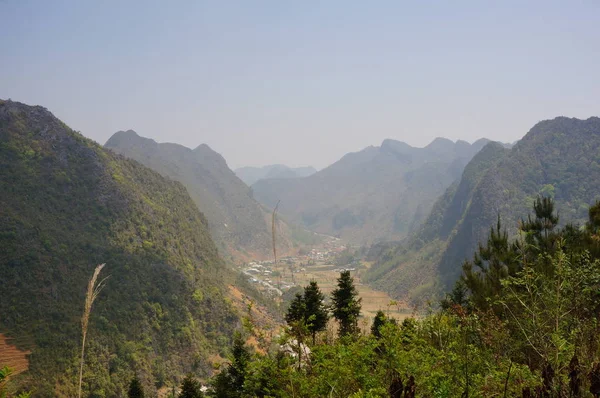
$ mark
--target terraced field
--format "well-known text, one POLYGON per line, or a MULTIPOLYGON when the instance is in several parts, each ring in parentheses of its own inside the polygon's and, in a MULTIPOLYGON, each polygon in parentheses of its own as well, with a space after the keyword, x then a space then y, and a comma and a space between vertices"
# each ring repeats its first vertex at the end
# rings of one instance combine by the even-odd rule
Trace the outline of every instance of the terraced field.
POLYGON ((27 356, 31 352, 19 350, 16 346, 10 344, 10 341, 7 337, 0 333, 0 368, 7 366, 13 370, 13 375, 26 371, 28 369, 29 363, 27 356))

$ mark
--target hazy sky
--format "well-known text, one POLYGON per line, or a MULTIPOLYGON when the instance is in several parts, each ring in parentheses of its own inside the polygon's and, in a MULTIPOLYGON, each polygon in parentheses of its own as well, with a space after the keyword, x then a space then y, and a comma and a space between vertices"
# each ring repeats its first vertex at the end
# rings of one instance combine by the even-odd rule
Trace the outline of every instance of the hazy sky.
POLYGON ((133 129, 144 136, 194 147, 205 142, 225 157, 231 167, 277 163, 325 167, 346 153, 381 143, 384 138, 394 138, 421 147, 437 136, 470 141, 483 137, 511 142, 523 136, 535 122, 561 115, 582 118, 600 114, 600 1, 575 1, 479 1, 243 1, 118 1, 0 0, 0 97, 45 106, 73 128, 103 144, 116 130, 133 129))

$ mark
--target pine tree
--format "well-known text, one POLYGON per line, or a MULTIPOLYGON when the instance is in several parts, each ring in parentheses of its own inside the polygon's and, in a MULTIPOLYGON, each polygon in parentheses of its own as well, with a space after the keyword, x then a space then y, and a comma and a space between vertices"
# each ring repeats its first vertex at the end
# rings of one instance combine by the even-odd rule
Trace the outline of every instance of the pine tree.
POLYGON ((311 281, 304 289, 304 301, 305 311, 304 318, 308 329, 312 336, 312 343, 315 344, 316 333, 325 330, 329 316, 324 303, 324 296, 318 286, 317 281, 311 281))
POLYGON ((296 294, 289 307, 285 317, 286 322, 291 326, 293 323, 304 320, 305 315, 306 311, 306 304, 303 297, 301 293, 296 293, 296 294))
POLYGON ((134 376, 130 383, 128 393, 128 398, 144 398, 144 394, 142 386, 137 377, 138 376, 134 376))
POLYGON ((381 331, 382 327, 388 323, 388 321, 387 317, 383 311, 379 310, 376 314, 371 329, 371 333, 374 337, 378 339, 381 338, 381 331))
POLYGON ((215 377, 213 386, 214 390, 214 396, 218 398, 237 398, 242 396, 248 366, 250 362, 251 354, 246 346, 241 333, 237 332, 234 335, 231 362, 226 369, 225 369, 215 377))
POLYGON ((535 219, 529 215, 527 220, 521 220, 521 230, 527 234, 527 243, 541 251, 550 251, 556 238, 554 230, 558 223, 559 219, 558 215, 554 213, 554 201, 549 197, 538 197, 534 203, 534 209, 535 219))
MULTIPOLYGON (((492 227, 487 241, 485 245, 480 243, 472 261, 465 261, 462 266, 463 272, 461 283, 468 289, 471 295, 470 298, 474 306, 479 309, 485 310, 489 308, 490 302, 489 297, 496 297, 502 290, 502 279, 510 275, 514 275, 520 270, 521 264, 519 260, 518 248, 516 244, 509 242, 507 230, 502 227, 500 216, 498 215, 496 227, 492 227)), ((457 296, 456 299, 464 300, 465 292, 461 292, 462 287, 458 286, 456 292, 457 296)))
POLYGON ((179 394, 178 398, 201 398, 205 396, 200 389, 200 383, 189 373, 184 379, 182 383, 181 390, 180 394, 179 394))
POLYGON ((358 333, 358 319, 360 315, 361 305, 362 298, 358 298, 358 293, 354 285, 354 281, 350 274, 350 271, 342 271, 338 280, 338 287, 332 292, 333 310, 333 315, 339 323, 339 333, 340 337, 358 333))

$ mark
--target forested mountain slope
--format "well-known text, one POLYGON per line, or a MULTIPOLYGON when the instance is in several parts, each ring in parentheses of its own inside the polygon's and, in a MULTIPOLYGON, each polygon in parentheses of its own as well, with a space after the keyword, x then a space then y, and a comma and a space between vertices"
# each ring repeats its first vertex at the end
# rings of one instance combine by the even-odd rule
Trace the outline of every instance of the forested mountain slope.
POLYGON ((233 276, 224 265, 210 236, 205 219, 180 183, 169 180, 136 162, 106 150, 69 128, 44 108, 10 101, 0 102, 0 332, 15 339, 20 348, 32 350, 29 372, 20 376, 36 397, 75 396, 84 296, 89 278, 97 264, 107 263, 100 278, 110 276, 104 289, 94 304, 89 329, 84 384, 85 396, 125 396, 128 384, 135 371, 149 392, 168 383, 194 366, 201 373, 210 371, 208 357, 227 341, 239 320, 226 297, 233 276))
POLYGON ((409 232, 419 226, 429 212, 434 202, 452 182, 459 178, 465 165, 488 141, 483 139, 471 145, 463 141, 454 142, 439 138, 424 148, 415 148, 399 141, 385 140, 380 147, 369 147, 359 152, 348 154, 332 165, 308 177, 293 179, 268 179, 260 180, 252 186, 255 198, 270 207, 281 200, 280 211, 292 220, 318 232, 342 237, 356 244, 370 243, 379 241, 401 239, 409 232))
MULTIPOLYGON (((132 130, 116 132, 106 143, 105 147, 138 161, 165 176, 182 183, 187 189, 195 203, 208 220, 211 232, 215 241, 224 251, 237 257, 269 256, 272 252, 271 223, 269 212, 253 199, 251 190, 230 170, 224 158, 204 143, 193 150, 177 144, 161 143, 140 136, 132 130)), ((280 221, 278 230, 280 234, 278 241, 279 249, 283 251, 290 245, 288 227, 280 221)))
POLYGON ((242 167, 234 170, 236 175, 249 186, 261 179, 280 178, 293 178, 306 177, 316 173, 317 170, 311 166, 294 168, 280 164, 271 165, 260 167, 242 167))
POLYGON ((600 197, 600 119, 595 117, 584 120, 560 117, 538 123, 510 150, 493 143, 488 144, 470 163, 465 169, 460 182, 449 187, 433 208, 427 220, 420 229, 403 243, 379 250, 373 250, 376 263, 369 272, 368 279, 376 285, 398 296, 424 297, 435 291, 439 292, 451 286, 461 272, 461 265, 475 250, 480 242, 486 239, 490 226, 496 223, 498 215, 508 231, 516 231, 517 223, 522 215, 527 213, 538 195, 552 196, 555 200, 561 224, 570 223, 584 223, 589 206, 600 197))

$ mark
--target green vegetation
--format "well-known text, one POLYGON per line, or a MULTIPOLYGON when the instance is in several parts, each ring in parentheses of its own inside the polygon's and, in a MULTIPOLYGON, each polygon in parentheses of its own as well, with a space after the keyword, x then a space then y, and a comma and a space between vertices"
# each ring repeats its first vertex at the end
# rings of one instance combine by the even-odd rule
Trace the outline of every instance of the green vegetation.
POLYGON ((285 317, 286 321, 291 328, 291 334, 295 337, 298 342, 303 343, 305 334, 311 334, 313 344, 315 344, 317 333, 325 330, 329 317, 327 309, 324 302, 325 298, 316 281, 311 281, 304 289, 304 296, 300 293, 296 293, 295 297, 290 304, 285 317))
POLYGON ((214 392, 214 396, 218 398, 241 398, 246 378, 247 370, 251 355, 240 333, 236 333, 234 336, 231 360, 226 369, 222 371, 215 377, 213 386, 214 392))
MULTIPOLYGON (((240 253, 267 255, 271 254, 271 223, 265 219, 267 212, 253 199, 251 190, 229 168, 224 158, 205 144, 201 145, 194 149, 171 143, 157 143, 153 140, 138 136, 133 130, 116 132, 106 143, 105 147, 139 162, 164 176, 180 182, 184 185, 200 211, 206 215, 211 233, 222 252, 231 254, 234 258, 240 253)), ((278 240, 278 248, 282 252, 290 246, 287 228, 278 224, 278 233, 282 235, 278 240)))
POLYGON ((350 271, 342 271, 338 280, 338 287, 332 293, 332 312, 334 317, 339 323, 339 333, 340 337, 354 335, 358 333, 358 319, 360 315, 361 305, 361 298, 358 298, 358 293, 354 284, 354 281, 350 274, 350 271))
POLYGON ((139 380, 136 375, 134 376, 129 385, 128 394, 128 398, 143 398, 145 397, 143 389, 139 380))
MULTIPOLYGON (((534 215, 522 224, 517 241, 511 242, 506 231, 497 223, 489 240, 478 249, 473 260, 464 264, 462 276, 453 291, 443 300, 442 308, 417 319, 409 318, 398 324, 380 310, 373 322, 370 333, 355 333, 351 337, 313 343, 303 366, 296 366, 296 359, 277 350, 262 354, 255 352, 244 357, 244 384, 238 383, 230 396, 245 397, 451 397, 592 397, 600 395, 600 349, 597 338, 600 328, 598 324, 600 279, 600 202, 590 208, 588 222, 583 226, 558 226, 553 202, 547 198, 538 198, 534 204, 534 215)), ((290 307, 289 314, 297 310, 290 307)), ((288 326, 294 328, 291 319, 288 326)))
MULTIPOLYGON (((450 289, 460 275, 460 264, 478 248, 479 240, 487 234, 499 215, 508 231, 516 231, 521 216, 529 211, 539 195, 545 195, 554 199, 561 224, 585 222, 589 205, 600 197, 600 119, 594 117, 584 120, 561 117, 538 123, 510 150, 492 142, 479 152, 465 168, 460 181, 449 187, 436 203, 422 227, 403 242, 392 246, 380 252, 364 280, 396 296, 408 297, 414 301, 421 303, 450 289)), ((516 238, 516 232, 511 232, 510 239, 516 238)))
POLYGON ((240 322, 227 298, 227 285, 236 279, 220 259, 207 229, 207 223, 181 184, 166 179, 137 163, 105 150, 67 127, 46 110, 9 101, 0 101, 0 293, 0 332, 12 338, 18 348, 31 350, 29 371, 15 376, 7 387, 10 394, 24 386, 38 397, 76 396, 81 336, 81 317, 88 281, 97 263, 107 263, 102 275, 111 277, 94 303, 94 312, 89 321, 83 377, 83 395, 96 397, 125 396, 134 370, 148 394, 153 395, 159 387, 179 384, 179 376, 191 370, 201 376, 208 376, 213 369, 207 358, 231 339, 232 330, 240 322))
POLYGON ((181 390, 180 395, 179 393, 178 398, 201 398, 204 396, 200 389, 200 383, 195 379, 193 375, 189 374, 182 380, 181 390))

